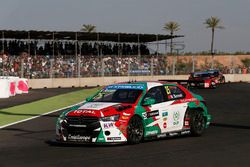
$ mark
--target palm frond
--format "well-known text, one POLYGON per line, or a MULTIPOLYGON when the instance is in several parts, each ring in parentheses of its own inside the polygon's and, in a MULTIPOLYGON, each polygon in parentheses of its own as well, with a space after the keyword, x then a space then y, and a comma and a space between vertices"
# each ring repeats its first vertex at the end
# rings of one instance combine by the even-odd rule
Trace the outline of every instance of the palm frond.
POLYGON ((91 24, 83 24, 81 30, 81 31, 91 33, 92 32, 96 32, 96 26, 91 24))

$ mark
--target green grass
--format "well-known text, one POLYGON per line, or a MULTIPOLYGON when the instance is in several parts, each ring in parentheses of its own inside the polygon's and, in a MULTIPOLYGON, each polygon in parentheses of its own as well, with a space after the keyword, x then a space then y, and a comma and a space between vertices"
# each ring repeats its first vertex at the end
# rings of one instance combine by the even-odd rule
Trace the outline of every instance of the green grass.
POLYGON ((1 126, 18 121, 25 119, 43 114, 54 110, 78 103, 84 100, 89 96, 94 94, 99 88, 95 88, 91 89, 85 89, 64 94, 52 97, 37 101, 25 104, 12 107, 3 109, 0 110, 0 126, 1 126))

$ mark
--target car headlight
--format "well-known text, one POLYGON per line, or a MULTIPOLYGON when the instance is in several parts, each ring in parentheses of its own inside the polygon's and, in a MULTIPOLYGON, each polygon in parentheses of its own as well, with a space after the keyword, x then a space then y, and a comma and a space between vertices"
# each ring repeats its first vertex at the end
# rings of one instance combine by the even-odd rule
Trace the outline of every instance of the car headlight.
POLYGON ((63 114, 61 114, 58 118, 58 122, 61 123, 66 119, 65 115, 63 114))
POLYGON ((100 120, 101 121, 107 122, 108 121, 118 121, 120 116, 119 113, 118 115, 114 115, 105 117, 101 117, 100 120))

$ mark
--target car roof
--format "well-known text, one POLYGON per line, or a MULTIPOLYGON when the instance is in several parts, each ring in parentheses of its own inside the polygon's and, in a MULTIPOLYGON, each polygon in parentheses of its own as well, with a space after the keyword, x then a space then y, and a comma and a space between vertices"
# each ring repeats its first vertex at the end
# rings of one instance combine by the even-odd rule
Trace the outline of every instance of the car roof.
POLYGON ((122 82, 114 84, 111 85, 142 85, 146 90, 146 88, 149 89, 153 87, 164 85, 177 85, 177 83, 170 82, 160 81, 137 81, 133 82, 122 82))
POLYGON ((191 74, 209 74, 209 72, 205 71, 207 72, 203 71, 205 72, 194 72, 191 74))

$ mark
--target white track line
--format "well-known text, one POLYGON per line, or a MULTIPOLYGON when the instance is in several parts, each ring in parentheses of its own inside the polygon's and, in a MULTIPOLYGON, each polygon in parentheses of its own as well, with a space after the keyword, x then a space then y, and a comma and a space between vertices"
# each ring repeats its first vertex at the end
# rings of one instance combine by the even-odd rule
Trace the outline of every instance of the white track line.
POLYGON ((85 101, 81 101, 83 102, 79 102, 79 103, 68 106, 55 110, 45 113, 32 117, 18 121, 11 123, 1 126, 0 125, 0 129, 2 129, 16 124, 28 121, 33 119, 38 118, 42 116, 44 116, 52 113, 57 112, 61 110, 65 110, 66 109, 82 103, 85 101))

